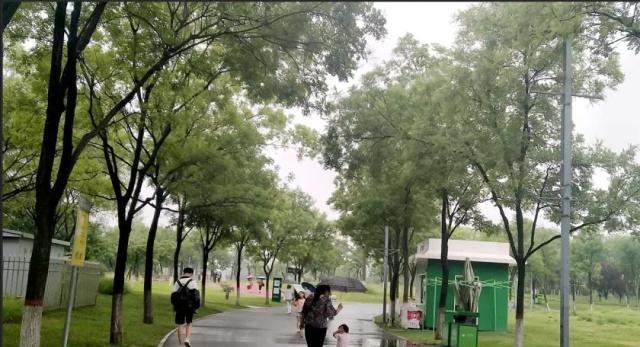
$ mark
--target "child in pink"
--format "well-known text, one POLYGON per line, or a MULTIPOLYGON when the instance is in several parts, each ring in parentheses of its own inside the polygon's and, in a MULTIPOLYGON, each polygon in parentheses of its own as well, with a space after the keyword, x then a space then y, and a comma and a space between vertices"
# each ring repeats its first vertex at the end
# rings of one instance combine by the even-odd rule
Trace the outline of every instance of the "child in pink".
POLYGON ((297 296, 292 304, 295 310, 297 319, 296 324, 297 332, 300 337, 303 337, 303 332, 304 326, 303 321, 302 312, 305 302, 305 296, 304 292, 299 292, 298 291, 297 296))
POLYGON ((338 327, 338 330, 333 333, 333 337, 336 338, 336 347, 347 347, 349 344, 349 327, 345 324, 343 324, 338 327))

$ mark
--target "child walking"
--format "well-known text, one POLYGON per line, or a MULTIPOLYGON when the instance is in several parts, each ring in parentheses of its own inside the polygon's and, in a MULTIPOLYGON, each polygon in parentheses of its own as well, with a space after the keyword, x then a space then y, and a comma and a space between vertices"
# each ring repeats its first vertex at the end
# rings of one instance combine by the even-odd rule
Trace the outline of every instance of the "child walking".
POLYGON ((294 301, 293 304, 296 314, 296 326, 297 332, 300 337, 303 337, 304 321, 302 315, 303 308, 305 303, 305 293, 301 291, 297 293, 297 296, 294 301))
POLYGON ((347 347, 349 344, 349 327, 345 324, 343 324, 338 327, 338 330, 333 333, 333 337, 336 338, 336 347, 347 347))

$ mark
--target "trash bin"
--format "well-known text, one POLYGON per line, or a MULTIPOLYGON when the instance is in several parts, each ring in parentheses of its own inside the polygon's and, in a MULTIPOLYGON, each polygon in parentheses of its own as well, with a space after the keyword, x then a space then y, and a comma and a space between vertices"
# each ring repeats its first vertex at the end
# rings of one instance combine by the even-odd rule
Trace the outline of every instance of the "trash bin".
POLYGON ((478 327, 477 325, 479 314, 477 313, 462 311, 458 311, 451 316, 453 321, 449 321, 446 326, 447 330, 445 333, 446 343, 445 345, 449 347, 477 347, 478 343, 478 327))
POLYGON ((422 319, 423 315, 422 313, 422 309, 413 303, 407 303, 402 306, 401 311, 401 324, 402 328, 407 329, 421 329, 422 323, 422 319))

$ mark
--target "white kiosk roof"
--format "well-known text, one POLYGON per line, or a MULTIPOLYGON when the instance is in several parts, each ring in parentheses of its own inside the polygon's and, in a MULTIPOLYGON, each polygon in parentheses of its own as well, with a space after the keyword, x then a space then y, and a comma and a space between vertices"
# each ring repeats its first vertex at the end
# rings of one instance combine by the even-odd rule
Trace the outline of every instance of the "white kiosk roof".
MULTIPOLYGON (((472 241, 462 240, 449 240, 448 245, 448 260, 464 261, 468 257, 471 262, 480 262, 497 263, 515 265, 515 261, 510 255, 510 248, 508 243, 504 242, 472 241)), ((430 259, 441 259, 441 239, 429 239, 419 244, 415 260, 419 263, 423 263, 430 259)))

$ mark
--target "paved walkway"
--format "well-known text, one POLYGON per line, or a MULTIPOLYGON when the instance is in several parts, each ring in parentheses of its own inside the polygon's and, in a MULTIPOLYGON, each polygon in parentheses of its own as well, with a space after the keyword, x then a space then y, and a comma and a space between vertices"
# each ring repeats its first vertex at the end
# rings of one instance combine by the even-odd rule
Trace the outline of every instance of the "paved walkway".
MULTIPOLYGON (((231 311, 209 316, 194 322, 193 333, 191 339, 192 347, 264 347, 287 346, 306 346, 304 339, 296 335, 294 314, 288 315, 285 307, 275 307, 271 308, 251 308, 231 311)), ((335 340, 331 335, 338 325, 345 323, 351 328, 351 346, 374 347, 406 347, 405 342, 386 335, 373 323, 372 319, 375 315, 380 314, 380 305, 345 303, 345 308, 334 320, 330 325, 327 336, 326 345, 335 345, 335 340)), ((174 331, 162 347, 179 347, 174 331)))

